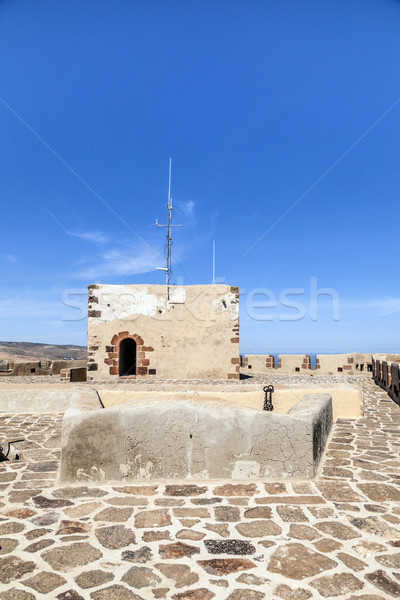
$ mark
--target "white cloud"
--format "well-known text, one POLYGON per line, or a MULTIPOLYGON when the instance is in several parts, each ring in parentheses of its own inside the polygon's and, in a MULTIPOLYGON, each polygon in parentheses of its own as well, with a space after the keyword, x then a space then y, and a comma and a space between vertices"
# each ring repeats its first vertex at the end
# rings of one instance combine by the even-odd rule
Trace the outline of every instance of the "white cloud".
POLYGON ((40 335, 46 330, 50 333, 55 328, 64 327, 63 323, 80 322, 87 318, 87 304, 88 292, 86 287, 81 288, 47 289, 39 292, 30 290, 0 300, 0 321, 3 329, 13 322, 16 328, 23 323, 29 321, 29 328, 36 327, 40 335))
POLYGON ((17 259, 14 255, 10 254, 0 254, 0 261, 4 264, 13 264, 17 263, 17 259))
POLYGON ((156 270, 156 268, 163 265, 163 253, 159 251, 152 251, 146 248, 136 245, 128 244, 123 247, 117 247, 111 248, 104 252, 92 262, 84 264, 81 263, 79 269, 71 275, 76 278, 95 281, 105 277, 123 277, 127 275, 141 274, 156 270))
POLYGON ((173 206, 176 210, 177 214, 184 220, 186 225, 195 225, 196 222, 195 217, 195 208, 196 204, 193 200, 185 201, 178 200, 174 200, 173 206))
POLYGON ((377 311, 380 316, 392 315, 393 314, 400 313, 400 297, 382 297, 380 298, 363 299, 345 300, 341 301, 340 304, 341 308, 350 309, 361 309, 359 310, 371 309, 377 311))
POLYGON ((108 243, 109 239, 106 235, 101 232, 97 231, 75 232, 66 230, 69 235, 79 238, 92 243, 99 244, 103 244, 108 243))
POLYGON ((76 237, 92 243, 99 244, 103 244, 108 242, 109 240, 108 236, 98 231, 85 231, 81 232, 68 230, 64 226, 50 210, 44 205, 44 208, 61 229, 69 236, 76 237))
POLYGON ((391 297, 384 298, 374 299, 367 302, 367 306, 371 308, 376 309, 383 315, 389 315, 393 314, 400 313, 400 298, 391 297))
POLYGON ((58 313, 60 314, 63 308, 61 293, 58 299, 49 299, 51 292, 44 292, 40 294, 32 292, 27 292, 22 294, 0 300, 0 312, 1 318, 14 318, 19 319, 28 318, 48 317, 53 316, 58 313))

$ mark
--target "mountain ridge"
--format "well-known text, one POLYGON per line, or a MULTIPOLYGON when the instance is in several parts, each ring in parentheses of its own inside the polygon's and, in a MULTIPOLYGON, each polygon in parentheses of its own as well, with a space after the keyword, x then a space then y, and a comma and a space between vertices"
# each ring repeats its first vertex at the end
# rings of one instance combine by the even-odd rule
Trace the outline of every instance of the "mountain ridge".
POLYGON ((0 361, 23 362, 27 361, 46 360, 80 359, 86 359, 87 355, 87 347, 70 344, 50 344, 31 342, 18 342, 0 341, 0 361))

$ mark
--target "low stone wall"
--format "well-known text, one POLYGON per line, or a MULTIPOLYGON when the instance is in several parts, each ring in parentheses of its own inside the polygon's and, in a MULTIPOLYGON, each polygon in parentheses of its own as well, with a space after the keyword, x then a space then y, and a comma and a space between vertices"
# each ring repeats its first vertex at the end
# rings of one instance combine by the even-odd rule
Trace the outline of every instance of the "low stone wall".
POLYGON ((75 383, 87 381, 87 370, 86 365, 85 367, 67 368, 60 370, 60 382, 67 382, 75 383))
POLYGON ((243 365, 245 369, 254 371, 255 372, 264 372, 270 369, 274 368, 274 356, 262 354, 259 355, 253 354, 244 356, 243 365))
POLYGON ((36 361, 32 361, 8 363, 2 363, 8 366, 0 369, 0 375, 7 376, 13 376, 24 377, 38 375, 59 375, 62 370, 69 370, 72 368, 86 368, 87 360, 58 360, 54 361, 48 360, 40 360, 36 361))
POLYGON ((306 354, 293 354, 279 355, 274 361, 274 356, 270 354, 244 355, 244 366, 245 370, 262 373, 267 372, 274 368, 279 370, 283 373, 295 373, 304 374, 310 371, 318 372, 319 375, 343 374, 348 375, 364 374, 372 371, 372 354, 351 353, 349 354, 317 354, 315 367, 312 369, 310 355, 306 354))
POLYGON ((284 372, 293 373, 301 373, 310 368, 310 355, 279 355, 280 366, 278 367, 284 372))
POLYGON ((372 371, 372 354, 358 353, 351 353, 349 354, 318 354, 316 357, 316 367, 320 374, 334 374, 341 373, 345 375, 355 375, 368 373, 372 371))
POLYGON ((30 361, 26 362, 14 362, 12 369, 12 376, 20 376, 43 375, 47 375, 51 374, 51 370, 46 361, 30 361))
POLYGON ((395 361, 387 360, 386 357, 374 356, 372 362, 372 376, 376 384, 387 392, 390 397, 398 404, 400 405, 400 365, 397 356, 399 355, 387 355, 396 359, 395 361))
POLYGON ((301 354, 279 355, 275 360, 274 355, 268 354, 253 354, 244 356, 244 368, 256 372, 267 372, 274 368, 286 373, 290 373, 301 372, 309 368, 310 359, 309 355, 301 354))
POLYGON ((71 369, 61 369, 60 374, 60 382, 65 382, 69 383, 70 382, 71 374, 71 369))
POLYGON ((237 405, 227 405, 218 401, 172 400, 137 400, 132 403, 103 409, 96 390, 75 387, 73 392, 70 408, 63 417, 60 476, 61 483, 81 481, 175 479, 208 479, 307 478, 315 476, 332 424, 332 397, 328 394, 313 394, 304 397, 285 415, 253 410, 237 405))
POLYGON ((12 376, 12 374, 14 363, 9 361, 7 362, 1 362, 0 365, 0 376, 12 376))
POLYGON ((5 390, 0 390, 0 412, 7 413, 21 413, 26 414, 35 413, 54 413, 65 412, 70 404, 72 389, 65 390, 61 389, 50 390, 46 389, 27 389, 5 390))
POLYGON ((68 369, 80 367, 86 367, 87 362, 84 358, 83 360, 58 360, 52 361, 51 369, 51 373, 54 375, 60 374, 61 369, 68 369))

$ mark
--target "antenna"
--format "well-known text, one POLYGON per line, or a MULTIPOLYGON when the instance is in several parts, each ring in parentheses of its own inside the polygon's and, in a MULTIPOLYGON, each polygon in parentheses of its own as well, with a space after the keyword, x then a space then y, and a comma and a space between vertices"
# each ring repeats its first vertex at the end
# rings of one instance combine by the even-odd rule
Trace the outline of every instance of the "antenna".
POLYGON ((170 278, 172 271, 171 251, 172 243, 171 227, 181 227, 181 225, 171 225, 172 208, 171 187, 171 180, 172 160, 170 157, 169 164, 169 180, 168 191, 167 214, 167 224, 162 224, 158 223, 158 219, 156 219, 155 226, 161 228, 166 227, 167 229, 166 237, 167 241, 166 246, 166 267, 160 267, 156 269, 166 273, 166 283, 168 290, 168 298, 169 296, 169 286, 170 278))

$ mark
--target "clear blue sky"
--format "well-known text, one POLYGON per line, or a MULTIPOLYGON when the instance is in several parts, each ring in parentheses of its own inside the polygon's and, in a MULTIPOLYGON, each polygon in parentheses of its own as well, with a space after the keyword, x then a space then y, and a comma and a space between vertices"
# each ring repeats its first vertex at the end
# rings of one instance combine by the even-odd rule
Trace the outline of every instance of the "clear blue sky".
POLYGON ((163 274, 153 269, 162 264, 163 233, 152 226, 156 217, 165 220, 169 156, 173 161, 174 220, 184 226, 174 232, 174 281, 191 284, 212 282, 212 240, 216 241, 216 274, 218 279, 241 287, 241 352, 272 352, 399 351, 400 299, 398 264, 400 169, 400 103, 389 110, 400 97, 400 2, 395 0, 221 1, 45 1, 0 1, 0 176, 1 204, 0 235, 1 298, 0 303, 0 340, 86 344, 86 319, 74 320, 80 311, 64 305, 62 299, 74 290, 81 294, 73 298, 85 306, 85 287, 91 283, 163 283, 163 274), (247 309, 249 293, 263 287, 277 296, 287 288, 304 289, 305 317, 295 321, 283 321, 281 315, 297 314, 293 308, 255 309, 256 315, 268 315, 275 320, 254 320, 247 309), (317 321, 309 317, 310 278, 316 277, 319 288, 334 288, 340 303, 339 320, 333 320, 330 297, 321 297, 317 321), (245 256, 246 251, 349 150, 339 163, 245 256))

